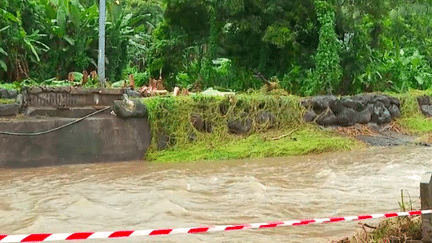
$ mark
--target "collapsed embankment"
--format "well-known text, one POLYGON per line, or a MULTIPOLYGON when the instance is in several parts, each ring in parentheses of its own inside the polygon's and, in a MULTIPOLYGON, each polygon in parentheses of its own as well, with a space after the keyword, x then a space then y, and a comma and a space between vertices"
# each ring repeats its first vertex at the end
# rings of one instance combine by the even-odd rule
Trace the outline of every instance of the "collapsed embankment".
POLYGON ((419 144, 418 136, 423 135, 422 139, 426 142, 432 129, 432 121, 426 118, 419 108, 417 98, 432 94, 432 92, 417 91, 402 95, 386 94, 366 94, 353 97, 344 97, 324 96, 307 99, 291 95, 280 95, 255 93, 225 97, 194 96, 180 97, 153 97, 139 100, 146 105, 152 133, 152 143, 146 155, 146 159, 163 162, 206 160, 300 155, 362 148, 366 145, 361 140, 379 145, 394 145, 410 143, 419 144))

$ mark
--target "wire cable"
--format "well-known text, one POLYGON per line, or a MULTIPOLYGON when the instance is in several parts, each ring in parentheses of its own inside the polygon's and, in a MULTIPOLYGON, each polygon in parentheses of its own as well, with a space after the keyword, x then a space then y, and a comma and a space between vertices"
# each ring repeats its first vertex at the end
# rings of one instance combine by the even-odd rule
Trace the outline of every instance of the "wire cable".
POLYGON ((95 115, 99 113, 101 113, 107 110, 112 109, 112 107, 106 107, 106 108, 99 110, 80 118, 76 120, 61 126, 51 129, 45 131, 30 133, 24 133, 8 132, 0 131, 0 135, 23 136, 37 136, 42 135, 53 132, 72 125, 81 121, 85 119, 95 115))

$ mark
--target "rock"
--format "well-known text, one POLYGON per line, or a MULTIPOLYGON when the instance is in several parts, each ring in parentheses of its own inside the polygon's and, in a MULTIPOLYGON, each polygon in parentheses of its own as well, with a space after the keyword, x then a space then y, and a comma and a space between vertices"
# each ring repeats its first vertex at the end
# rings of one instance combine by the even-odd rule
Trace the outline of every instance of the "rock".
POLYGON ((342 104, 343 103, 339 100, 329 101, 329 106, 331 110, 333 113, 333 114, 337 115, 342 112, 345 108, 342 104))
POLYGON ((8 90, 8 99, 16 99, 18 94, 17 90, 8 90))
POLYGON ((423 96, 417 97, 418 104, 421 106, 424 105, 432 105, 430 98, 431 97, 424 95, 426 96, 423 96))
POLYGON ((138 92, 134 90, 130 89, 126 89, 125 92, 125 94, 129 97, 142 97, 142 95, 138 92))
POLYGON ((343 106, 349 108, 354 109, 352 110, 358 111, 362 110, 364 107, 363 103, 360 102, 356 100, 349 98, 346 97, 341 100, 343 106))
POLYGON ((18 104, 20 108, 22 108, 24 100, 24 98, 22 94, 18 94, 16 99, 16 103, 18 104))
POLYGON ((388 110, 389 110, 390 113, 392 118, 395 118, 400 116, 400 110, 397 104, 391 103, 391 104, 388 110))
POLYGON ((15 103, 16 104, 1 104, 0 107, 0 117, 3 116, 14 116, 18 114, 19 110, 19 105, 15 103))
POLYGON ((202 115, 196 114, 192 114, 191 116, 191 120, 192 124, 198 131, 202 132, 206 132, 210 133, 212 130, 212 124, 208 121, 204 120, 201 116, 202 115))
POLYGON ((157 136, 157 138, 158 150, 162 150, 166 148, 167 147, 168 147, 170 139, 170 137, 166 134, 162 132, 159 132, 157 136))
POLYGON ((385 108, 383 104, 381 102, 377 102, 374 104, 371 120, 373 122, 379 124, 378 119, 379 121, 379 117, 383 114, 384 107, 385 108))
POLYGON ((336 117, 331 110, 329 110, 324 113, 320 114, 317 120, 315 121, 320 125, 329 126, 334 125, 334 124, 336 121, 336 117))
POLYGON ((369 102, 371 99, 371 95, 367 94, 363 95, 356 95, 350 98, 354 101, 357 102, 361 105, 361 107, 365 107, 369 102))
POLYGON ((249 132, 252 126, 252 120, 249 118, 242 118, 244 119, 239 119, 231 121, 228 122, 228 126, 229 130, 230 133, 239 134, 245 134, 249 132))
POLYGON ((354 125, 357 119, 356 113, 353 109, 349 108, 344 108, 340 113, 336 115, 336 119, 334 123, 334 125, 343 126, 350 126, 354 125))
POLYGON ((420 109, 425 116, 430 117, 432 116, 432 105, 420 105, 420 109))
POLYGON ((391 122, 392 117, 388 109, 386 108, 385 107, 381 116, 380 116, 378 120, 378 124, 388 123, 391 122))
POLYGON ((390 103, 396 105, 399 109, 400 107, 400 102, 397 98, 393 97, 388 96, 390 97, 388 97, 390 101, 390 103))
POLYGON ((8 99, 8 97, 9 95, 7 90, 5 89, 1 89, 0 87, 0 98, 7 99, 8 99))
POLYGON ((266 111, 262 111, 257 114, 257 116, 256 121, 258 125, 265 125, 268 127, 274 127, 276 124, 276 119, 272 113, 266 111))
POLYGON ((316 114, 320 114, 325 111, 329 106, 330 108, 330 104, 336 101, 338 99, 334 96, 328 95, 330 96, 317 96, 313 98, 312 102, 312 106, 316 114))
POLYGON ((336 99, 337 101, 337 97, 332 95, 327 95, 323 96, 318 96, 314 97, 314 99, 315 103, 320 105, 322 107, 329 107, 330 103, 335 101, 336 99))
POLYGON ((373 111, 374 106, 372 104, 368 104, 365 109, 357 113, 356 122, 358 123, 365 124, 370 122, 373 111))
POLYGON ((305 99, 303 99, 300 101, 300 105, 308 109, 312 107, 314 102, 313 99, 309 98, 305 99))
POLYGON ((303 117, 306 122, 310 122, 314 121, 314 120, 316 117, 317 116, 313 110, 308 110, 304 115, 303 117))
POLYGON ((220 103, 219 108, 221 114, 225 116, 227 114, 228 110, 228 104, 223 102, 224 103, 220 103))
POLYGON ((115 100, 113 105, 113 109, 116 114, 120 117, 125 119, 130 118, 143 118, 147 117, 147 111, 145 105, 143 104, 138 100, 133 100, 125 99, 123 100, 115 100))
POLYGON ((389 111, 384 105, 384 104, 380 102, 376 102, 374 107, 371 119, 371 122, 378 123, 376 124, 381 124, 390 122, 392 117, 389 111))
POLYGON ((0 98, 7 99, 15 99, 17 97, 18 93, 18 91, 13 89, 7 90, 9 89, 4 89, 0 88, 0 98))
POLYGON ((390 101, 388 97, 383 95, 376 95, 374 99, 373 98, 373 103, 375 103, 379 102, 383 104, 384 106, 384 107, 388 108, 390 105, 390 101))

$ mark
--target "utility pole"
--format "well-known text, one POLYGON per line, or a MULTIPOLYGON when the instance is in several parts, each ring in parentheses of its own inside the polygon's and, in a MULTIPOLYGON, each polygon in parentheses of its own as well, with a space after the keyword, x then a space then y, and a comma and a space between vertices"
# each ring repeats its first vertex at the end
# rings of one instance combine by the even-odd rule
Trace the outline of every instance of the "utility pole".
POLYGON ((98 55, 98 73, 99 79, 102 84, 103 87, 105 87, 105 33, 106 13, 106 7, 105 0, 100 0, 99 11, 99 50, 98 55))

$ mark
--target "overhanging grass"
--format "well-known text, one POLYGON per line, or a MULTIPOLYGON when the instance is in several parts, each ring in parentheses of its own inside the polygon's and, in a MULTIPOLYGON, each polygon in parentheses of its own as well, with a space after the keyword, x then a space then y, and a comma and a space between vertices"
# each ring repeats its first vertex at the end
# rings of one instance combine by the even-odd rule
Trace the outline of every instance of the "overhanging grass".
POLYGON ((233 159, 282 156, 315 154, 327 152, 349 150, 362 145, 351 138, 341 136, 333 132, 325 131, 304 123, 302 117, 304 110, 299 104, 300 97, 294 96, 275 96, 256 94, 224 98, 220 97, 206 97, 202 96, 188 97, 155 97, 142 100, 148 109, 152 135, 152 143, 146 155, 147 160, 162 162, 172 162, 206 160, 233 159), (248 134, 242 135, 236 135, 230 134, 227 125, 229 121, 247 119, 252 118, 252 127, 248 134), (213 127, 210 133, 197 130, 192 121, 191 117, 198 115, 213 127), (166 134, 170 139, 168 149, 158 150, 158 139, 160 134, 166 134), (275 116, 274 122, 259 123, 256 118, 263 112, 269 112, 275 116), (221 113, 221 105, 225 106, 225 112, 221 113))
POLYGON ((221 143, 218 140, 213 143, 208 143, 204 142, 192 144, 188 146, 179 146, 166 150, 149 152, 147 159, 153 160, 157 162, 175 162, 188 161, 211 160, 234 159, 285 156, 291 156, 322 153, 327 152, 351 150, 362 145, 353 139, 347 137, 343 137, 333 132, 323 131, 309 127, 304 127, 295 131, 289 136, 275 140, 270 140, 265 138, 266 134, 256 134, 243 138, 242 137, 232 138, 228 143, 221 143))

